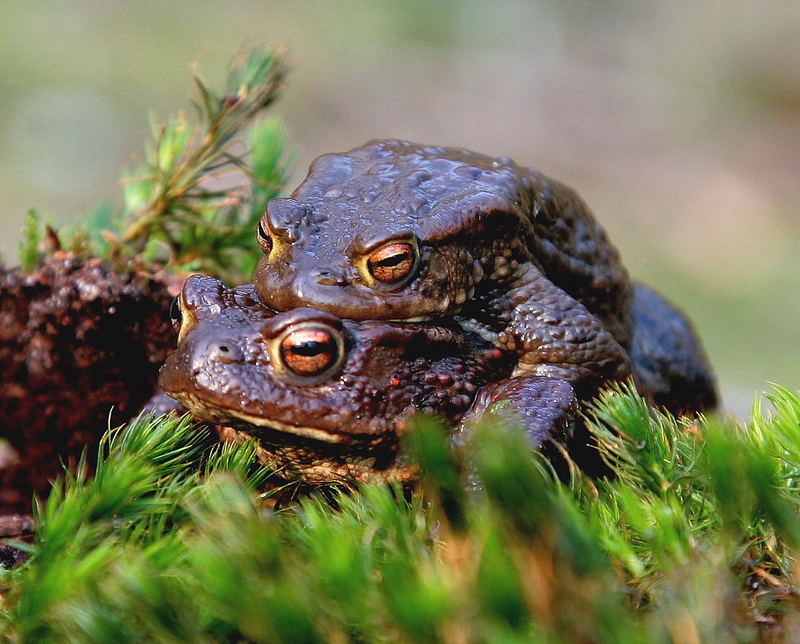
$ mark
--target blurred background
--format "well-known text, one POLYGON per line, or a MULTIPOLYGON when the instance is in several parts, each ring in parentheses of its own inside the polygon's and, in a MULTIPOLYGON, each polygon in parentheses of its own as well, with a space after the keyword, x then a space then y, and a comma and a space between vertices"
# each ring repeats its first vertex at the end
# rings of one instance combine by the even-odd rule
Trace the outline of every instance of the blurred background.
POLYGON ((746 413, 755 395, 774 382, 800 388, 800 179, 800 4, 784 0, 701 0, 694 2, 642 3, 635 0, 506 2, 493 6, 480 0, 291 2, 245 0, 141 3, 106 0, 101 3, 6 0, 0 10, 0 249, 7 264, 13 264, 25 212, 33 206, 59 224, 73 221, 101 202, 120 202, 119 173, 137 163, 151 113, 161 120, 189 105, 191 63, 198 62, 204 77, 217 87, 234 51, 258 44, 285 45, 293 71, 276 110, 286 124, 295 157, 293 188, 317 154, 349 149, 371 138, 390 137, 465 147, 493 155, 507 155, 576 187, 604 224, 633 275, 657 287, 693 318, 719 375, 726 404, 737 413, 746 413))

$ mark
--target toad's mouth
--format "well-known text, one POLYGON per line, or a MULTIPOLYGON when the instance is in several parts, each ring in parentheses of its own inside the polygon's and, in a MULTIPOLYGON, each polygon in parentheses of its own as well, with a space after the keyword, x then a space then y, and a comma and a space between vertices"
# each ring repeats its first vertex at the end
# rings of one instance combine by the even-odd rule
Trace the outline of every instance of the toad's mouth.
POLYGON ((248 426, 269 429, 275 431, 295 435, 300 437, 333 444, 347 442, 347 436, 329 430, 307 426, 295 425, 271 419, 267 419, 249 415, 239 411, 229 410, 228 415, 247 424, 248 426))
POLYGON ((418 316, 403 318, 391 318, 386 321, 392 322, 409 323, 427 322, 436 319, 435 316, 429 315, 422 315, 418 316))
POLYGON ((217 407, 212 405, 201 397, 187 392, 175 393, 167 393, 181 403, 198 418, 205 421, 223 424, 241 424, 246 426, 241 429, 247 431, 246 427, 267 429, 284 434, 289 434, 304 438, 332 444, 346 443, 349 439, 347 435, 321 428, 302 425, 296 425, 258 416, 251 415, 239 410, 217 407))

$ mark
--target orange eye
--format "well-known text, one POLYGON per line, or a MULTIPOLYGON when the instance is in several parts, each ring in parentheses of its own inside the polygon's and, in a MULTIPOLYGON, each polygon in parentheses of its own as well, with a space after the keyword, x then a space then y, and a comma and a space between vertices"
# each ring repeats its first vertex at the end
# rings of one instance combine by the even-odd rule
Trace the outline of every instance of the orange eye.
POLYGON ((378 281, 389 284, 400 281, 408 277, 414 268, 416 261, 416 251, 412 244, 405 242, 396 242, 383 247, 374 252, 368 259, 367 264, 371 275, 378 281))
POLYGON ((339 360, 340 346, 331 331, 314 327, 298 329, 287 334, 280 343, 280 353, 282 361, 289 370, 300 376, 313 376, 321 373, 335 365, 339 360))
POLYGON ((258 221, 257 236, 258 242, 262 249, 264 253, 268 255, 271 251, 273 246, 272 238, 266 231, 261 221, 258 221))

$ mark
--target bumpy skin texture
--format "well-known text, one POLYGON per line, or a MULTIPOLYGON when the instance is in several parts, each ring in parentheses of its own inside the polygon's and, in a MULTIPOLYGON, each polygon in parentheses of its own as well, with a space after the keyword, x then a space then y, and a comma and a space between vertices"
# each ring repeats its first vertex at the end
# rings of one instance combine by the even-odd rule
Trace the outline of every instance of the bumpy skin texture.
POLYGON ((307 177, 289 198, 270 201, 259 232, 265 253, 253 278, 262 301, 278 311, 306 305, 353 319, 427 320, 451 316, 496 346, 518 356, 513 375, 556 377, 570 382, 581 398, 591 397, 602 383, 642 374, 651 378, 642 388, 645 395, 663 386, 669 374, 705 382, 705 387, 683 390, 697 399, 673 401, 667 394, 657 396, 673 409, 688 410, 711 408, 716 400, 711 373, 700 351, 695 362, 679 354, 675 364, 669 364, 669 350, 686 351, 699 345, 685 318, 661 300, 660 312, 679 323, 655 320, 639 309, 639 318, 647 329, 637 342, 632 319, 632 287, 618 253, 584 202, 571 188, 504 157, 494 158, 461 149, 429 146, 394 140, 376 140, 345 153, 321 155, 312 165, 307 177), (407 279, 385 284, 371 276, 367 258, 377 251, 399 241, 416 248, 416 262, 407 279), (697 367, 705 372, 699 380, 680 370, 697 367), (664 339, 669 349, 653 348, 651 340, 664 339), (654 361, 650 348, 661 356, 654 361))
MULTIPOLYGON (((399 439, 412 416, 420 412, 436 413, 455 428, 469 409, 481 386, 508 378, 513 367, 511 357, 456 326, 343 321, 330 314, 310 309, 299 309, 277 314, 259 303, 252 285, 230 289, 211 277, 193 276, 186 283, 180 298, 182 320, 179 344, 162 369, 158 384, 200 419, 234 426, 258 437, 268 461, 285 477, 311 483, 364 480, 375 477, 405 479, 413 475, 398 457, 399 439), (300 376, 288 370, 281 356, 282 338, 309 329, 324 329, 342 339, 340 366, 316 376, 300 376)), ((505 389, 481 392, 481 409, 502 398, 510 399, 509 405, 537 448, 550 439, 566 439, 574 423, 575 395, 569 383, 554 379, 521 377, 512 380, 527 386, 530 396, 514 397, 505 389)))
POLYGON ((374 141, 344 154, 328 154, 317 159, 291 198, 271 201, 261 227, 270 237, 271 248, 260 263, 254 278, 261 300, 278 311, 309 305, 351 319, 427 319, 459 315, 470 329, 519 357, 516 373, 564 377, 580 388, 593 389, 597 380, 626 377, 631 372, 628 357, 622 346, 630 340, 629 282, 617 252, 576 192, 532 169, 520 167, 508 158, 495 158, 455 148, 429 147, 402 141, 374 141), (386 285, 372 281, 365 267, 366 257, 375 250, 395 240, 413 240, 419 250, 418 266, 408 282, 386 285))
MULTIPOLYGON (((575 422, 578 412, 578 406, 574 391, 569 383, 560 379, 534 376, 505 379, 486 385, 479 392, 458 428, 461 433, 474 422, 489 418, 510 424, 521 423, 528 429, 528 437, 534 445, 541 446, 545 444, 551 435, 564 436, 571 436, 575 429, 575 422)), ((458 435, 455 440, 459 441, 458 435)))

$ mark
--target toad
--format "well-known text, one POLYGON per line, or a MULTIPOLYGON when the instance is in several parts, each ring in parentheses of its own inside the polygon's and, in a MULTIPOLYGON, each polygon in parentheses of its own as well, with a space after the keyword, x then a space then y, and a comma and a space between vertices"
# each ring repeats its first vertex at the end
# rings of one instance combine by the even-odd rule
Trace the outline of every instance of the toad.
POLYGON ((200 419, 232 426, 256 437, 263 448, 262 457, 285 478, 311 484, 358 481, 373 478, 408 480, 414 474, 398 455, 400 439, 411 418, 421 412, 434 413, 453 427, 453 441, 462 439, 470 423, 498 401, 505 401, 499 415, 512 414, 529 436, 532 447, 539 448, 552 441, 563 441, 573 431, 577 401, 570 385, 563 380, 534 376, 507 379, 513 368, 513 357, 458 326, 343 320, 331 314, 306 308, 277 313, 260 304, 252 284, 230 289, 214 278, 196 275, 189 278, 173 308, 173 317, 179 327, 179 346, 164 364, 158 381, 162 389, 200 419))
POLYGON ((310 306, 344 318, 415 322, 449 318, 516 357, 512 376, 537 376, 562 379, 572 385, 583 399, 593 395, 602 383, 634 376, 643 393, 682 412, 714 408, 716 401, 714 378, 688 320, 651 290, 631 283, 617 251, 582 199, 570 188, 506 157, 495 158, 458 148, 427 146, 399 140, 376 140, 347 152, 320 156, 290 198, 271 199, 257 229, 258 240, 264 254, 253 276, 258 294, 267 306, 281 311, 310 306))

